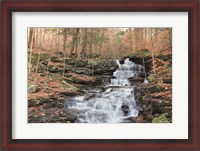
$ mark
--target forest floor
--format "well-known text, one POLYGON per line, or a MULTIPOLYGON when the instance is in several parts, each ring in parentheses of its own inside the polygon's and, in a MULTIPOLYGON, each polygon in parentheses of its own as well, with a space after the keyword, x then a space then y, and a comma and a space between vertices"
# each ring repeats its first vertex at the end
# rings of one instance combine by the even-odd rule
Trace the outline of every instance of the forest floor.
MULTIPOLYGON (((109 60, 105 60, 97 58, 89 59, 82 59, 64 58, 64 55, 60 52, 53 54, 47 54, 37 50, 34 50, 34 54, 32 55, 31 68, 28 77, 28 122, 63 122, 67 123, 76 121, 76 116, 64 109, 65 101, 67 97, 78 96, 76 95, 84 94, 84 90, 90 88, 101 85, 104 79, 111 79, 113 72, 117 69, 117 65, 113 62, 109 60)), ((142 110, 137 118, 131 119, 135 122, 141 123, 148 122, 172 122, 172 81, 171 58, 168 58, 169 54, 164 54, 161 58, 157 57, 155 62, 156 68, 155 75, 150 70, 147 78, 150 83, 146 84, 139 78, 132 79, 136 90, 135 94, 138 101, 139 106, 141 106, 142 110)), ((151 61, 147 60, 147 64, 152 64, 152 60, 151 61)))

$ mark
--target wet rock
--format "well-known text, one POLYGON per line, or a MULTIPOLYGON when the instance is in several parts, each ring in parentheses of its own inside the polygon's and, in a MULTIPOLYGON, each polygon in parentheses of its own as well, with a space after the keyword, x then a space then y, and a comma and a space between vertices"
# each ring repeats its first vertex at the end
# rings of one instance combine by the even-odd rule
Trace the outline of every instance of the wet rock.
POLYGON ((108 75, 112 76, 114 71, 118 68, 118 64, 117 66, 116 62, 114 62, 111 60, 112 61, 107 61, 103 62, 103 61, 95 65, 94 66, 94 75, 108 75))
POLYGON ((127 116, 129 114, 130 110, 129 105, 125 103, 123 103, 121 107, 122 110, 124 114, 124 116, 127 116))
POLYGON ((144 78, 138 77, 132 77, 130 78, 127 79, 132 83, 137 82, 144 82, 144 78))
POLYGON ((64 105, 65 109, 75 104, 77 100, 72 97, 69 97, 65 100, 64 105))
POLYGON ((97 96, 95 95, 97 94, 90 94, 92 93, 88 94, 87 95, 84 99, 86 101, 87 101, 97 96))
POLYGON ((49 65, 48 67, 48 71, 51 73, 55 73, 59 72, 58 68, 52 65, 49 65))
POLYGON ((122 59, 125 60, 126 58, 130 58, 128 59, 136 64, 144 65, 145 63, 145 67, 147 74, 148 76, 148 74, 151 70, 152 66, 152 60, 151 56, 144 56, 146 57, 137 56, 133 54, 133 55, 126 56, 122 59), (143 61, 144 58, 144 63, 143 61))
POLYGON ((168 83, 172 84, 172 78, 170 76, 169 78, 165 78, 163 79, 163 83, 168 83))
POLYGON ((94 69, 94 75, 112 75, 113 73, 117 68, 113 66, 110 67, 106 66, 108 67, 104 66, 100 67, 101 66, 95 66, 94 69))
POLYGON ((124 60, 120 60, 119 62, 120 64, 124 64, 124 60))
POLYGON ((76 122, 77 118, 77 116, 71 112, 67 111, 66 110, 65 115, 66 120, 71 122, 72 123, 76 122))
POLYGON ((84 79, 80 79, 76 77, 72 77, 71 80, 74 82, 72 83, 83 85, 95 85, 96 83, 96 81, 89 81, 84 79))
POLYGON ((59 94, 66 96, 74 96, 78 95, 78 92, 72 91, 60 91, 59 94))

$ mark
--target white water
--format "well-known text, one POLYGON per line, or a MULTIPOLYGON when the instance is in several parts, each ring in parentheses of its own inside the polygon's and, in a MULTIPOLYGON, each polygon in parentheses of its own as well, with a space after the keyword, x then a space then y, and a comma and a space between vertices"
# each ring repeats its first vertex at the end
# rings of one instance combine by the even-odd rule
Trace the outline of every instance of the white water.
POLYGON ((111 79, 110 83, 103 87, 104 90, 100 93, 99 90, 91 90, 86 93, 85 96, 74 97, 73 99, 73 103, 68 104, 67 107, 77 113, 79 121, 77 122, 88 123, 114 123, 127 122, 127 119, 133 117, 137 117, 139 112, 137 109, 137 107, 134 95, 134 87, 130 85, 128 78, 136 76, 139 73, 144 71, 144 70, 143 66, 135 64, 127 59, 123 62, 125 63, 121 65, 117 59, 117 63, 119 67, 113 74, 113 76, 117 78, 111 79))

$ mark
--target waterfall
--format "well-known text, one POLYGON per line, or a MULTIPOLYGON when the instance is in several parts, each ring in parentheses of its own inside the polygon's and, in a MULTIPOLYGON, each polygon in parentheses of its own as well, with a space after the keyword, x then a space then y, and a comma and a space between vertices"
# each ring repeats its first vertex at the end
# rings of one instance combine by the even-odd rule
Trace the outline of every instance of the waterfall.
POLYGON ((130 59, 128 57, 126 60, 125 58, 124 64, 120 64, 118 59, 117 62, 117 63, 119 67, 113 74, 114 77, 116 77, 116 79, 111 79, 111 85, 116 86, 130 86, 130 83, 128 79, 129 78, 136 76, 137 76, 141 73, 145 72, 145 70, 143 66, 141 65, 136 64, 128 60, 130 59))
POLYGON ((118 65, 118 69, 112 75, 117 78, 113 79, 102 88, 104 90, 100 91, 99 89, 95 90, 95 89, 87 91, 84 96, 73 97, 73 101, 67 101, 66 104, 67 109, 75 112, 78 116, 78 122, 85 123, 115 123, 128 122, 127 118, 128 119, 133 117, 137 117, 139 113, 134 94, 134 88, 129 81, 128 78, 132 77, 137 76, 145 71, 143 66, 134 63, 128 60, 130 59, 125 59, 124 63, 120 64, 119 60, 116 61, 118 65))

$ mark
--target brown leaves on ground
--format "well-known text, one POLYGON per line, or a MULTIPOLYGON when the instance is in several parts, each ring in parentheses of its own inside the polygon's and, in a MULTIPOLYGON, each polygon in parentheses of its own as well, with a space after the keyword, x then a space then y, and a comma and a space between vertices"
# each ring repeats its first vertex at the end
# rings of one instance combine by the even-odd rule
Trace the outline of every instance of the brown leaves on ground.
POLYGON ((75 92, 78 90, 79 86, 78 84, 70 83, 62 80, 67 79, 69 82, 74 76, 77 80, 78 79, 86 81, 94 81, 95 79, 95 77, 87 75, 79 75, 74 73, 70 73, 72 77, 68 78, 64 77, 63 75, 58 73, 53 73, 49 74, 44 73, 42 77, 40 73, 33 73, 31 72, 28 77, 29 84, 32 84, 37 85, 40 90, 41 91, 39 91, 35 93, 28 93, 28 99, 36 99, 42 97, 46 98, 53 97, 59 97, 59 93, 60 91, 71 92, 75 92))
POLYGON ((84 75, 80 75, 73 73, 71 73, 72 77, 74 77, 81 80, 88 81, 95 81, 95 77, 94 76, 84 75))
POLYGON ((40 90, 39 92, 33 93, 28 93, 28 99, 35 99, 41 97, 47 98, 52 97, 56 97, 57 94, 58 96, 58 92, 64 87, 65 87, 65 91, 72 91, 72 90, 67 88, 72 87, 76 87, 76 85, 70 84, 65 86, 61 84, 62 79, 62 75, 58 76, 54 74, 49 74, 45 76, 40 76, 40 74, 38 73, 30 73, 29 76, 29 83, 32 84, 37 85, 40 90))

